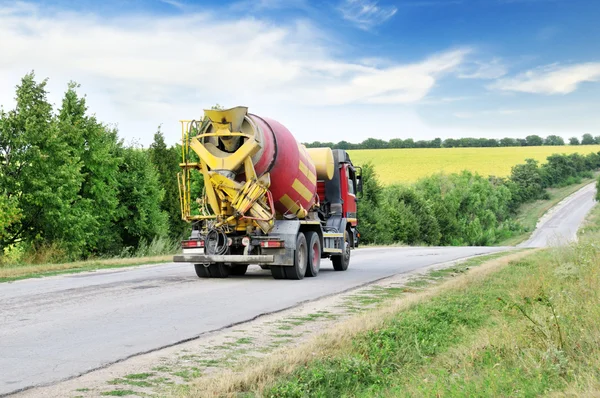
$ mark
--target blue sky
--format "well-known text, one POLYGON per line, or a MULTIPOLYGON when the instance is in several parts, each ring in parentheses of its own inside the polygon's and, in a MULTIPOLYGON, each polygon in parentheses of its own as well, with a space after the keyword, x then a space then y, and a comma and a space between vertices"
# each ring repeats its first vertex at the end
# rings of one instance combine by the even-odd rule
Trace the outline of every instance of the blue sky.
POLYGON ((171 0, 4 2, 0 0, 0 104, 9 109, 13 104, 14 87, 25 73, 34 69, 38 78, 49 78, 50 100, 58 105, 69 79, 81 83, 80 93, 87 95, 89 107, 103 122, 118 125, 121 137, 148 145, 159 124, 172 144, 179 138, 179 119, 200 118, 203 109, 217 103, 227 107, 244 105, 257 114, 274 118, 288 127, 300 141, 361 141, 369 137, 426 139, 468 136, 487 137, 523 137, 529 134, 579 136, 587 132, 600 136, 600 0, 417 0, 395 1, 352 0, 317 1, 303 0, 241 0, 232 2, 171 0))

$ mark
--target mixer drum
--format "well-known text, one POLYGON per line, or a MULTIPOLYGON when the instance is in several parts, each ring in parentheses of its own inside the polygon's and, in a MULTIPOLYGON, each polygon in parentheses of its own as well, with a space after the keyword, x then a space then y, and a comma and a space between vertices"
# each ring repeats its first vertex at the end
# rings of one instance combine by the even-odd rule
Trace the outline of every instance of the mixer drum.
POLYGON ((252 120, 262 136, 262 142, 263 148, 253 157, 253 161, 257 175, 260 176, 269 171, 271 181, 270 190, 274 198, 276 212, 280 215, 291 214, 303 218, 306 210, 310 209, 316 200, 316 186, 317 180, 315 167, 304 146, 299 144, 289 130, 277 121, 249 114, 248 118, 252 120))

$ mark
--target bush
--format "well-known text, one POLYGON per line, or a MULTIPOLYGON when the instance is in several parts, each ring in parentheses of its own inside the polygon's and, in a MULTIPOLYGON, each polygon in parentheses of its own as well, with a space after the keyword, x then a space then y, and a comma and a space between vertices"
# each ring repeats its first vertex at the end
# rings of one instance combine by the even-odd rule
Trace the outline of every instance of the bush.
POLYGON ((549 199, 547 187, 560 187, 580 183, 583 178, 591 178, 594 170, 600 168, 600 153, 592 153, 585 156, 578 154, 555 154, 548 157, 548 162, 539 167, 537 160, 530 159, 513 167, 509 178, 483 177, 468 171, 451 174, 437 174, 420 180, 412 186, 396 185, 382 188, 371 163, 363 167, 363 199, 359 201, 359 227, 362 241, 366 243, 389 244, 393 243, 439 245, 491 245, 524 230, 513 218, 520 205, 534 200, 549 199))

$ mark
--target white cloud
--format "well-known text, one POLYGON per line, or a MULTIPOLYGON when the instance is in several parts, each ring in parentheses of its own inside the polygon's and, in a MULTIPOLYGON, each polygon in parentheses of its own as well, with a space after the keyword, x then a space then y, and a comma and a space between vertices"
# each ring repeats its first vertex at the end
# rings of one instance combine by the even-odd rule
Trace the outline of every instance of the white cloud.
POLYGON ((458 74, 458 78, 469 79, 496 79, 503 76, 508 72, 506 67, 499 58, 493 58, 490 62, 474 61, 473 63, 465 65, 462 72, 458 74))
POLYGON ((170 5, 178 9, 183 10, 186 8, 185 4, 175 0, 159 0, 162 2, 168 5, 170 5))
POLYGON ((600 81, 600 62, 585 63, 563 66, 556 64, 551 65, 527 71, 515 77, 501 79, 488 87, 499 90, 551 95, 558 94, 568 94, 574 92, 583 82, 595 82, 600 81))
POLYGON ((159 122, 176 129, 177 119, 201 116, 203 108, 219 103, 226 106, 247 105, 252 109, 292 109, 297 106, 341 105, 356 103, 398 104, 415 102, 425 97, 441 76, 456 71, 468 49, 449 50, 410 64, 400 65, 389 60, 378 67, 372 63, 353 63, 332 56, 336 51, 313 24, 304 21, 288 22, 279 26, 255 18, 227 20, 209 13, 190 13, 180 16, 131 16, 112 19, 100 18, 91 14, 53 13, 21 2, 17 7, 0 9, 0 104, 10 106, 18 78, 33 69, 39 79, 49 77, 53 103, 58 103, 68 81, 74 80, 82 84, 81 92, 88 94, 90 108, 103 121, 116 122, 132 136, 151 135, 159 122))
POLYGON ((377 1, 363 0, 344 0, 339 7, 341 13, 343 18, 355 24, 362 29, 367 30, 386 21, 395 15, 397 11, 397 8, 393 6, 379 6, 377 1))
POLYGON ((416 102, 425 97, 435 84, 437 77, 456 68, 462 61, 468 50, 459 49, 436 55, 416 64, 390 67, 385 69, 367 68, 347 81, 341 81, 335 84, 324 85, 322 96, 316 100, 324 104, 340 104, 352 102, 381 103, 409 103, 416 102))

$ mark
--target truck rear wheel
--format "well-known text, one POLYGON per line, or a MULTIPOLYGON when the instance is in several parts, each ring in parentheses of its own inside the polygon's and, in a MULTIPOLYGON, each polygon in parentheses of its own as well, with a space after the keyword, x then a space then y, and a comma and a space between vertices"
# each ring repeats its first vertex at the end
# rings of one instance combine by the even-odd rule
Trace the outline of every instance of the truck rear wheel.
POLYGON ((239 276, 243 275, 247 272, 248 264, 236 264, 231 266, 230 274, 239 276))
POLYGON ((346 229, 344 232, 344 239, 343 254, 339 255, 331 256, 331 260, 335 271, 344 271, 348 268, 350 260, 350 244, 348 232, 346 229))
POLYGON ((321 247, 320 239, 318 234, 314 231, 306 232, 306 240, 308 243, 306 277, 316 277, 318 274, 320 269, 321 247))
POLYGON ((209 278, 210 276, 209 272, 208 267, 206 267, 202 264, 194 264, 195 270, 196 273, 199 278, 209 278))
POLYGON ((223 263, 214 263, 216 264, 211 264, 209 267, 210 276, 214 278, 226 278, 229 276, 230 272, 230 268, 226 265, 223 263))
POLYGON ((223 263, 217 263, 211 264, 207 267, 202 264, 194 264, 195 270, 198 277, 203 278, 227 278, 230 273, 230 268, 223 263))
POLYGON ((296 243, 296 248, 294 252, 294 262, 293 266, 271 266, 272 276, 276 279, 288 279, 299 280, 303 279, 306 273, 307 265, 307 244, 305 235, 302 233, 298 233, 296 243))

